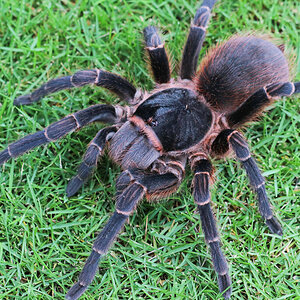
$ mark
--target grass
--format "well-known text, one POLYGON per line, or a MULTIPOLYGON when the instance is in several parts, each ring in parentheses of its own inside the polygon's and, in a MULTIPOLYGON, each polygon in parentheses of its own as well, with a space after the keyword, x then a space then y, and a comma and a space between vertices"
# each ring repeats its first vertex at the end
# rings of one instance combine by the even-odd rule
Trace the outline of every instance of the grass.
MULTIPOLYGON (((153 85, 147 70, 141 37, 142 28, 150 24, 159 25, 172 55, 175 67, 179 62, 188 27, 199 2, 186 0, 170 1, 149 0, 127 1, 110 0, 86 1, 16 1, 2 0, 0 4, 0 85, 0 142, 2 150, 11 142, 27 134, 37 131, 67 114, 97 103, 118 103, 115 98, 102 89, 89 87, 55 94, 32 106, 14 107, 12 103, 16 96, 29 92, 47 80, 83 69, 98 67, 118 73, 144 89, 151 89, 153 85)), ((114 182, 121 170, 105 157, 93 177, 78 195, 69 199, 65 195, 65 186, 73 175, 88 143, 102 125, 95 125, 70 135, 58 142, 36 149, 14 161, 9 161, 1 168, 0 187, 0 299, 62 299, 70 286, 76 281, 96 234, 104 225, 113 209, 114 182)), ((217 182, 212 192, 215 213, 222 236, 223 250, 228 259, 233 283, 233 299, 300 299, 299 177, 300 173, 299 144, 299 124, 300 96, 275 102, 273 109, 264 114, 259 123, 249 126, 245 134, 267 181, 268 192, 277 215, 284 228, 284 236, 280 238, 270 234, 258 214, 255 197, 249 188, 247 178, 235 160, 215 161, 217 182)), ((101 261, 99 274, 82 299, 221 299, 208 251, 205 245, 191 193, 191 175, 189 171, 177 194, 159 204, 142 203, 107 256, 101 261)), ((234 34, 249 31, 264 32, 281 39, 288 48, 293 49, 298 60, 294 61, 296 80, 300 81, 300 7, 298 1, 246 0, 237 1, 223 0, 214 9, 202 55, 208 47, 234 34)))

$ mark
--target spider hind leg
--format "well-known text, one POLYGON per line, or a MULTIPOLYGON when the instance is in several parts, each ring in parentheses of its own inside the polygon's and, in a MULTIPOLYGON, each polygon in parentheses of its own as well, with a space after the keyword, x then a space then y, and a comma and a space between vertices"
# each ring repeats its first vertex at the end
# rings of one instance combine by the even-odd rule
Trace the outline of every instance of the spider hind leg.
POLYGON ((275 234, 281 235, 283 234, 281 226, 277 220, 274 216, 266 193, 265 185, 265 181, 255 161, 251 156, 248 146, 246 142, 243 138, 237 131, 233 131, 228 138, 229 142, 233 149, 237 157, 240 161, 246 172, 249 178, 250 184, 256 192, 258 200, 259 209, 260 213, 265 220, 267 225, 272 233, 275 234))
POLYGON ((164 43, 162 43, 157 30, 154 26, 149 26, 144 29, 144 38, 147 52, 149 57, 151 68, 155 81, 159 84, 166 83, 170 81, 170 66, 168 58, 166 51, 164 47, 164 43))
POLYGON ((280 224, 274 215, 269 201, 267 195, 265 187, 265 181, 255 161, 251 156, 247 143, 244 139, 239 132, 231 129, 226 130, 222 131, 212 144, 212 150, 219 155, 223 154, 229 149, 229 145, 231 146, 237 158, 240 162, 245 170, 248 176, 251 186, 255 192, 257 196, 258 201, 259 211, 262 217, 265 221, 271 233, 276 234, 281 236, 283 232, 280 224), (225 152, 221 153, 223 149, 225 152))
POLYGON ((197 11, 195 15, 194 19, 190 28, 189 34, 184 48, 182 60, 181 64, 180 77, 183 79, 192 79, 196 71, 197 67, 198 59, 201 48, 205 38, 206 32, 206 28, 210 19, 211 11, 216 1, 217 0, 204 0, 201 6, 197 11))
POLYGON ((294 94, 300 93, 300 82, 294 82, 296 83, 289 82, 280 83, 270 84, 262 88, 257 91, 252 95, 239 107, 234 111, 226 115, 226 118, 230 127, 233 128, 237 128, 241 126, 247 122, 253 120, 255 116, 259 115, 264 108, 272 103, 275 98, 287 96, 291 96, 294 94))

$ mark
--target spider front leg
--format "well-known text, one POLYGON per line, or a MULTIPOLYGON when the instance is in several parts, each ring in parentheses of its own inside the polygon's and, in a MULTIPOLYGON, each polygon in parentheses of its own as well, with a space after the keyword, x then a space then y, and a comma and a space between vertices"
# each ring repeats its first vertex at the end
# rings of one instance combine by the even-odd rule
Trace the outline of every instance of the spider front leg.
POLYGON ((58 121, 53 123, 43 130, 27 136, 11 144, 4 150, 0 154, 0 165, 1 165, 11 158, 15 158, 36 147, 59 139, 71 132, 93 122, 101 122, 114 124, 120 121, 123 117, 124 112, 123 109, 117 109, 111 105, 98 104, 76 112, 70 115, 65 117, 58 121))
POLYGON ((194 173, 194 177, 193 182, 194 189, 193 191, 195 202, 197 205, 201 220, 202 228, 206 241, 210 248, 213 264, 214 268, 218 275, 218 279, 219 289, 225 299, 229 299, 231 294, 231 281, 230 277, 228 273, 228 266, 225 258, 221 250, 220 243, 220 239, 215 220, 210 204, 211 200, 209 189, 209 185, 213 172, 213 167, 209 160, 205 159, 196 160, 192 165, 194 173))
POLYGON ((195 15, 194 19, 190 28, 189 34, 184 48, 181 66, 180 77, 183 79, 191 79, 195 73, 197 68, 197 64, 200 51, 205 38, 206 30, 210 17, 211 13, 210 13, 216 1, 217 0, 204 0, 201 6, 197 11, 195 15))
POLYGON ((14 100, 14 105, 26 105, 31 104, 38 101, 45 96, 59 91, 76 87, 80 87, 91 84, 103 87, 113 92, 119 96, 122 100, 128 101, 133 100, 135 95, 136 91, 135 87, 125 79, 117 75, 103 70, 97 69, 91 70, 83 70, 77 72, 71 76, 62 77, 51 80, 44 84, 39 88, 29 94, 18 97, 14 100))
POLYGON ((85 154, 84 155, 83 161, 80 165, 77 172, 76 176, 73 177, 68 184, 66 190, 67 196, 70 197, 77 193, 77 192, 88 178, 91 174, 96 166, 99 158, 102 154, 105 146, 108 140, 117 131, 117 127, 106 127, 108 128, 101 129, 94 138, 89 145, 85 154))
POLYGON ((100 258, 104 256, 121 230, 131 214, 132 214, 139 202, 144 196, 151 197, 151 195, 158 193, 164 193, 175 190, 173 189, 178 186, 179 178, 172 173, 161 174, 146 172, 142 170, 132 169, 123 172, 119 177, 116 184, 117 193, 116 200, 116 210, 104 228, 100 233, 93 244, 92 251, 86 262, 82 271, 79 276, 79 280, 68 292, 65 299, 72 300, 76 300, 83 294, 94 278, 97 271, 100 258))
POLYGON ((251 156, 247 143, 244 139, 239 132, 231 129, 228 129, 223 131, 219 134, 215 140, 212 145, 212 151, 219 155, 226 153, 229 149, 229 145, 231 146, 235 153, 238 159, 246 171, 251 185, 253 189, 257 194, 259 210, 261 215, 265 221, 271 232, 271 233, 281 235, 283 234, 281 226, 278 221, 274 216, 272 210, 266 191, 265 186, 265 181, 255 161, 251 156))
POLYGON ((85 291, 94 278, 97 271, 100 258, 105 255, 120 231, 121 231, 125 223, 139 202, 143 197, 145 192, 144 187, 137 183, 134 183, 129 185, 117 199, 116 210, 104 228, 100 233, 93 244, 92 251, 86 262, 82 271, 79 276, 78 282, 69 290, 66 296, 66 299, 71 300, 77 300, 85 291))

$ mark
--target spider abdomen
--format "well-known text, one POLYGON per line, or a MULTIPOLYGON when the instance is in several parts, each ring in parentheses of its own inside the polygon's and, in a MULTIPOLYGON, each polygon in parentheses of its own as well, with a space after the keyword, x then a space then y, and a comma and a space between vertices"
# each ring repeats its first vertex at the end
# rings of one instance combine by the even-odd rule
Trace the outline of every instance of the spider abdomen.
POLYGON ((203 95, 208 103, 216 110, 222 112, 229 112, 235 109, 251 95, 264 86, 273 83, 284 82, 289 81, 289 70, 288 63, 281 49, 269 41, 264 39, 252 36, 243 36, 239 37, 233 37, 226 42, 210 50, 201 63, 196 79, 197 90, 203 95))

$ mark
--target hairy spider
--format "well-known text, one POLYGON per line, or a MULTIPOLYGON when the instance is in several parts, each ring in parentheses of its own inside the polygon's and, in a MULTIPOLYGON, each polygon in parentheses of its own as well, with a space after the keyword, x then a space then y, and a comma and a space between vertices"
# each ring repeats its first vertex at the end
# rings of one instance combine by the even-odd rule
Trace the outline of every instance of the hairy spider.
POLYGON ((84 292, 95 276, 100 258, 104 256, 122 228, 141 200, 145 197, 150 200, 168 196, 176 190, 182 181, 187 162, 194 172, 193 187, 193 194, 200 216, 205 239, 210 248, 214 268, 217 273, 220 291, 227 300, 231 294, 231 281, 228 271, 228 266, 220 247, 220 239, 210 203, 211 199, 209 189, 212 182, 213 168, 210 158, 226 156, 231 148, 246 171, 254 192, 257 194, 259 211, 272 233, 282 235, 281 226, 273 214, 266 192, 264 179, 249 151, 247 143, 238 129, 253 119, 272 103, 273 99, 300 92, 300 82, 293 83, 289 81, 289 67, 282 48, 265 39, 251 35, 233 37, 209 51, 197 71, 197 63, 212 8, 217 0, 204 0, 192 23, 184 50, 179 77, 171 80, 170 66, 164 46, 155 27, 149 26, 144 29, 145 44, 157 88, 150 92, 143 92, 137 89, 124 78, 100 69, 78 71, 73 75, 51 80, 30 94, 16 98, 14 104, 19 105, 32 104, 47 95, 61 90, 91 84, 103 87, 115 93, 123 100, 127 101, 130 105, 126 107, 98 104, 76 112, 52 124, 43 130, 27 136, 11 144, 0 153, 0 166, 11 158, 15 158, 36 147, 57 140, 70 132, 94 122, 105 122, 113 125, 99 131, 89 145, 76 175, 69 183, 66 190, 69 197, 76 193, 91 174, 106 145, 113 161, 119 164, 123 170, 116 183, 116 210, 98 236, 77 282, 66 295, 66 299, 78 299, 84 292))

